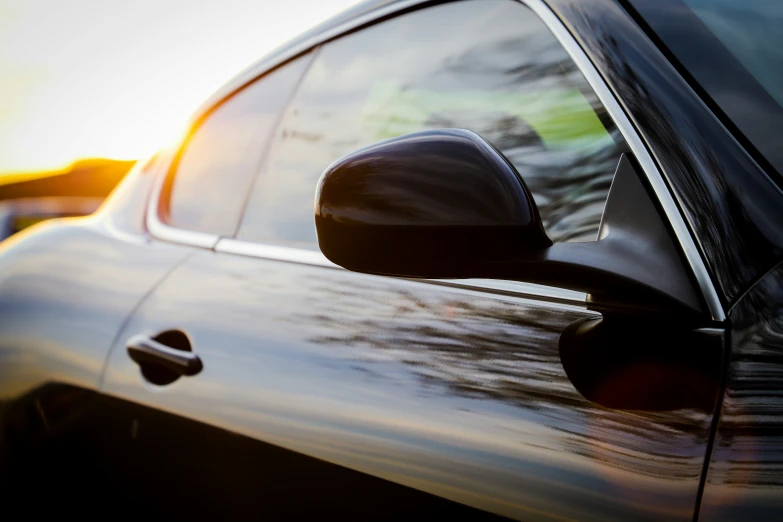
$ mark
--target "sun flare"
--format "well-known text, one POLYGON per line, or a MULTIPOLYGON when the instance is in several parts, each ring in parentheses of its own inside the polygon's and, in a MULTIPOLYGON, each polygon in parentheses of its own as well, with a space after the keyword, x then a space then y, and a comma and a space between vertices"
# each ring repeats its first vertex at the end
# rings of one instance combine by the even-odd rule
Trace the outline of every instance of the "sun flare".
POLYGON ((32 0, 23 3, 0 1, 0 172, 61 168, 82 157, 133 159, 147 156, 180 137, 191 113, 215 90, 236 73, 285 40, 350 5, 357 0, 302 0, 283 2, 240 0, 175 1, 139 0, 131 3, 112 0, 74 0, 67 2, 32 0))

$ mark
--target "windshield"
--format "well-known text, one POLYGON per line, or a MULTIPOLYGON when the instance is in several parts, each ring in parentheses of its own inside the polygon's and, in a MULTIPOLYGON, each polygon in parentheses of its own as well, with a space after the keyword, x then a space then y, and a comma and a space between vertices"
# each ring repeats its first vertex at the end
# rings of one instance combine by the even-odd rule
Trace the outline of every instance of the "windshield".
POLYGON ((629 0, 669 50, 726 117, 728 125, 762 165, 778 174, 783 173, 783 0, 629 0))

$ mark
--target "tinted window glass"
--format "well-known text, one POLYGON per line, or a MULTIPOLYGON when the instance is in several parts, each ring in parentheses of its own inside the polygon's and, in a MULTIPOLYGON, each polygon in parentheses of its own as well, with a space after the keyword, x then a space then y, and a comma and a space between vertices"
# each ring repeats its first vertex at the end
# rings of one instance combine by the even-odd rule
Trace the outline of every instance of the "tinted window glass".
POLYGON ((614 170, 625 145, 593 92, 559 43, 528 8, 508 0, 450 3, 406 14, 327 44, 320 50, 285 114, 277 136, 252 195, 239 234, 241 239, 293 243, 317 248, 313 214, 314 187, 322 171, 336 159, 360 147, 395 136, 424 129, 454 127, 470 129, 485 137, 510 158, 530 186, 550 236, 554 241, 595 239, 614 170))
MULTIPOLYGON (((783 147, 779 146, 783 138, 783 10, 783 2, 777 0, 632 0, 633 5, 681 64, 736 128, 749 143, 743 143, 768 170, 783 175, 783 147)), ((783 183, 779 176, 776 181, 783 183)))
POLYGON ((234 235, 250 185, 257 171, 268 140, 293 89, 307 65, 308 59, 304 57, 275 70, 237 93, 220 105, 197 126, 188 139, 175 168, 170 193, 164 213, 169 224, 181 228, 223 235, 234 235))

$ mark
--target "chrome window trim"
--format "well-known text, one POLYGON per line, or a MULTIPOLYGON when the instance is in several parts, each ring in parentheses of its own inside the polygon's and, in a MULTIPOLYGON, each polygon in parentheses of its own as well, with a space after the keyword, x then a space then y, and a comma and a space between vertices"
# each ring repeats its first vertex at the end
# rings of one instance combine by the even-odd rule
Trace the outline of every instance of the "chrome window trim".
MULTIPOLYGON (((581 292, 535 284, 515 281, 480 279, 455 279, 429 280, 415 280, 426 283, 475 290, 487 291, 498 294, 518 296, 531 296, 559 302, 565 302, 582 305, 586 304, 586 294, 581 292)), ((225 253, 263 259, 345 270, 327 259, 321 252, 302 248, 286 246, 256 243, 228 238, 220 238, 215 248, 216 252, 225 253)))
MULTIPOLYGON (((713 320, 721 322, 727 317, 697 246, 671 193, 650 153, 623 107, 582 48, 563 23, 542 0, 516 0, 531 9, 549 29, 574 61, 622 134, 643 170, 672 227, 699 286, 713 320)), ((159 220, 157 214, 160 192, 168 170, 168 163, 160 174, 148 207, 147 225, 151 234, 159 239, 243 255, 322 266, 336 266, 312 254, 321 254, 310 250, 253 243, 170 227, 159 220)), ((406 0, 384 6, 339 25, 263 59, 229 82, 206 101, 190 121, 195 121, 205 112, 228 95, 252 81, 270 69, 314 47, 377 19, 417 5, 429 3, 431 0, 406 0)), ((524 294, 541 295, 571 291, 525 283, 503 282, 516 287, 524 294)), ((494 290, 485 280, 465 280, 452 283, 467 287, 494 290)), ((571 294, 566 300, 574 300, 571 294)))

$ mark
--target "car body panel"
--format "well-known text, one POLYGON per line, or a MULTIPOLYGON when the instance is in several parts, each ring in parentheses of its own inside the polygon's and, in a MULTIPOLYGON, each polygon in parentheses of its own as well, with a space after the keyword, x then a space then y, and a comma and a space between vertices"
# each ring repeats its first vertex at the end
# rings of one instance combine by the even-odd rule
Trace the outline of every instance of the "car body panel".
MULTIPOLYGON (((498 295, 412 281, 351 273, 340 269, 281 262, 203 251, 187 261, 151 294, 120 335, 109 362, 104 391, 111 396, 223 429, 497 514, 519 519, 564 520, 692 519, 713 413, 691 410, 655 413, 613 411, 586 401, 569 381, 558 358, 559 333, 577 319, 598 316, 581 305, 498 295), (162 389, 146 382, 124 348, 124 341, 136 334, 153 335, 172 328, 185 331, 205 367, 200 375, 182 378, 162 389)), ((212 476, 242 467, 242 462, 222 462, 213 470, 199 470, 212 476)), ((218 450, 231 439, 226 436, 209 447, 191 448, 195 455, 218 450)))
POLYGON ((35 234, 22 233, 5 243, 0 255, 3 271, 0 281, 0 378, 4 383, 1 401, 24 394, 48 381, 56 381, 88 388, 97 388, 107 354, 120 327, 142 297, 172 268, 188 254, 188 248, 157 242, 139 244, 119 241, 86 223, 80 224, 66 220, 56 220, 39 225, 35 234))
POLYGON ((731 354, 727 371, 727 384, 722 404, 720 421, 709 467, 701 511, 700 520, 706 521, 751 520, 780 520, 783 503, 783 417, 781 410, 781 399, 783 395, 783 266, 779 265, 752 288, 739 302, 729 315, 734 325, 731 340, 731 354))
POLYGON ((148 520, 192 519, 199 520, 387 520, 414 519, 497 520, 502 518, 431 494, 251 438, 230 430, 115 397, 102 396, 99 408, 101 420, 96 447, 104 448, 97 474, 102 479, 95 489, 104 496, 97 501, 108 510, 121 508, 123 518, 141 518, 148 520))

